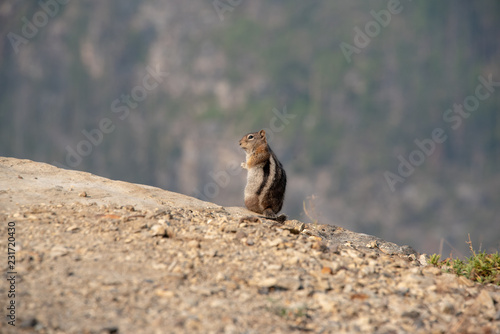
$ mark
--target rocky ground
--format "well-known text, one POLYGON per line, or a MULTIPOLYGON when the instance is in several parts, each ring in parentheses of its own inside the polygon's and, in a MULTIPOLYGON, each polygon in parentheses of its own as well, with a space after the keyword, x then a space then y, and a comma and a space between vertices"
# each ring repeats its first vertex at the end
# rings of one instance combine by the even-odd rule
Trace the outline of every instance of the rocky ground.
POLYGON ((63 170, 49 165, 10 158, 0 158, 0 243, 3 253, 2 267, 5 279, 9 278, 8 248, 9 226, 15 225, 15 298, 8 297, 12 287, 6 279, 0 285, 1 307, 5 315, 11 299, 15 301, 15 328, 4 315, 0 324, 1 333, 381 333, 500 333, 500 288, 492 285, 484 286, 426 265, 425 255, 420 255, 407 246, 402 247, 371 236, 350 232, 340 227, 287 221, 283 224, 260 218, 241 208, 226 208, 152 187, 111 180, 80 172, 63 170))

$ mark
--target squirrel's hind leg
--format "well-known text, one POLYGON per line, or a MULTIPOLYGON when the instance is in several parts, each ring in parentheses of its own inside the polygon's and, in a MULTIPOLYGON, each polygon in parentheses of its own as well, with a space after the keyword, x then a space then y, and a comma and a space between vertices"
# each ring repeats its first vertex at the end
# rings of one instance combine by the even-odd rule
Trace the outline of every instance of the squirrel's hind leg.
POLYGON ((282 214, 278 216, 269 208, 263 211, 263 215, 267 218, 270 219, 275 220, 278 222, 283 223, 289 218, 284 214, 282 214))
POLYGON ((269 208, 268 208, 263 211, 263 215, 268 218, 272 218, 272 219, 276 218, 276 214, 269 208))

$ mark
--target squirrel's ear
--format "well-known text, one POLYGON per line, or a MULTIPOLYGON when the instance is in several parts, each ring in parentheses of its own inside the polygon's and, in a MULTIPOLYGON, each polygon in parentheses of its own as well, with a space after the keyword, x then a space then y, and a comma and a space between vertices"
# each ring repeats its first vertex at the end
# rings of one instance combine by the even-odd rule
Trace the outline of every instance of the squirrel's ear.
POLYGON ((266 136, 265 130, 262 129, 259 133, 261 137, 265 138, 266 136))

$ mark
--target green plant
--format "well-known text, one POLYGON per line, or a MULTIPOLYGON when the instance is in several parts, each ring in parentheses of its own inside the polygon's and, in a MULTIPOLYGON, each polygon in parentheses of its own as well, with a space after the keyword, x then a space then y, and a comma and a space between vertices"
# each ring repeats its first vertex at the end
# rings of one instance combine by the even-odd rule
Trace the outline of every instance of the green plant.
POLYGON ((286 307, 282 306, 278 306, 273 309, 272 308, 272 312, 280 317, 287 319, 295 319, 307 317, 307 310, 305 307, 293 308, 286 307))
POLYGON ((267 299, 270 301, 272 305, 266 308, 270 312, 280 317, 285 319, 292 320, 303 319, 308 317, 307 313, 308 309, 306 305, 294 306, 291 307, 283 305, 279 300, 274 300, 271 298, 267 299))
POLYGON ((460 259, 452 259, 451 257, 444 260, 440 261, 440 255, 434 254, 430 256, 428 263, 440 268, 446 272, 454 273, 458 276, 463 276, 479 283, 485 284, 490 283, 500 285, 500 255, 498 252, 489 254, 484 251, 477 253, 474 251, 469 235, 469 240, 467 243, 471 251, 472 255, 464 261, 460 259))
POLYGON ((428 262, 428 263, 432 265, 437 266, 439 265, 439 261, 441 256, 437 254, 432 254, 429 259, 428 262))

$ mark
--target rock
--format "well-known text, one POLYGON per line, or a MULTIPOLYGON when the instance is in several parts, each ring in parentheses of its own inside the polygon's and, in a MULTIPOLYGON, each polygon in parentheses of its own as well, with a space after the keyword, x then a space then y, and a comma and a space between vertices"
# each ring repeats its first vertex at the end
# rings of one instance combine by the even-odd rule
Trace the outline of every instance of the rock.
POLYGON ((323 267, 321 270, 321 274, 326 275, 332 275, 333 273, 333 272, 332 268, 328 267, 323 267))
MULTIPOLYGON (((466 278, 445 273, 427 264, 425 256, 416 253, 410 247, 400 246, 370 235, 355 233, 338 226, 304 223, 292 220, 279 224, 263 219, 241 207, 228 208, 152 187, 110 180, 86 173, 60 169, 49 165, 8 158, 0 158, 0 183, 6 192, 0 192, 0 216, 16 225, 16 258, 16 269, 19 274, 16 281, 16 311, 22 324, 30 331, 53 333, 95 333, 124 331, 134 333, 161 333, 166 331, 183 333, 264 332, 413 333, 465 332, 496 333, 500 331, 500 286, 476 284, 466 278), (92 195, 92 199, 75 196, 82 191, 92 195)), ((3 325, 1 332, 16 333, 3 325)))
POLYGON ((418 261, 421 266, 427 266, 428 264, 426 254, 422 254, 418 257, 418 261))
POLYGON ((163 298, 173 298, 175 296, 175 292, 170 290, 161 289, 157 289, 156 291, 155 289, 155 295, 156 295, 163 298))
POLYGON ((255 286, 262 288, 263 287, 268 288, 276 286, 278 282, 277 278, 273 277, 268 277, 266 278, 256 279, 249 281, 249 284, 255 286))
POLYGON ((474 303, 469 309, 471 314, 480 314, 490 319, 494 319, 496 311, 493 300, 488 291, 484 290, 481 290, 476 298, 474 303))
POLYGON ((59 245, 55 245, 57 246, 52 247, 50 252, 50 256, 53 258, 65 256, 65 255, 69 254, 70 249, 67 247, 59 245))
POLYGON ((78 232, 80 229, 80 227, 76 225, 73 225, 69 227, 65 230, 68 232, 78 232))
POLYGON ((268 244, 269 247, 275 247, 285 243, 288 240, 284 238, 279 237, 281 238, 278 238, 271 240, 268 244))
POLYGON ((152 226, 150 230, 151 230, 151 235, 154 236, 158 236, 163 237, 167 236, 166 226, 158 224, 156 224, 152 226))
POLYGON ((279 278, 277 285, 277 287, 288 290, 292 290, 293 291, 297 290, 301 287, 301 283, 299 278, 297 277, 290 277, 287 276, 279 278))
POLYGON ((102 329, 103 332, 111 334, 118 334, 119 332, 119 328, 116 326, 107 326, 102 329))
POLYGON ((21 321, 20 325, 20 328, 32 328, 37 327, 35 326, 39 323, 38 320, 34 317, 30 317, 21 321))
POLYGON ((281 264, 271 264, 266 267, 266 269, 269 271, 280 271, 283 267, 283 265, 281 264))
POLYGON ((248 236, 247 235, 243 230, 238 230, 235 235, 235 238, 238 239, 242 239, 248 236))
POLYGON ((187 243, 187 247, 192 248, 200 248, 200 242, 197 240, 191 240, 187 243))
POLYGON ((298 234, 304 230, 306 225, 306 224, 303 223, 297 220, 287 220, 283 226, 283 229, 285 229, 289 231, 293 234, 298 234))
POLYGON ((325 293, 315 293, 314 295, 314 299, 319 306, 324 310, 322 311, 330 312, 334 312, 336 309, 336 299, 332 296, 329 295, 325 293))
POLYGON ((441 303, 441 312, 445 313, 443 314, 448 314, 452 315, 455 314, 455 309, 454 305, 450 302, 449 301, 445 301, 441 303))
POLYGON ((420 316, 420 312, 416 311, 417 310, 413 310, 411 311, 402 313, 402 317, 406 317, 410 318, 414 320, 419 318, 420 316))

